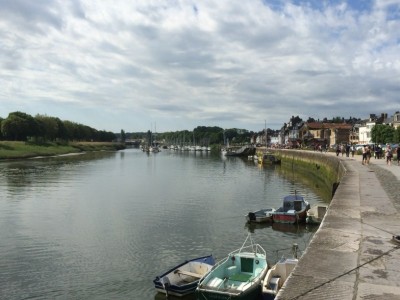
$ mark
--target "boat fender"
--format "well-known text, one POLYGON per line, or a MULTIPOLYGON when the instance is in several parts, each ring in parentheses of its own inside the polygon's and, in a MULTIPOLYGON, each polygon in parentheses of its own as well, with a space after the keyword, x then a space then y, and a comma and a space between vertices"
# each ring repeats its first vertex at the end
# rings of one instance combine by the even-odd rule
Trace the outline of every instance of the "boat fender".
POLYGON ((235 262, 235 256, 232 256, 231 258, 232 262, 235 262))

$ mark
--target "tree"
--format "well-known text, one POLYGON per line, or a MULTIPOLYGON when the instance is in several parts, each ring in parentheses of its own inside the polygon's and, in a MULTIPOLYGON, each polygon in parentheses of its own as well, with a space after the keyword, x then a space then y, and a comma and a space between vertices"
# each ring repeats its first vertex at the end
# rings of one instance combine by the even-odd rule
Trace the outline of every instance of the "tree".
POLYGON ((400 143, 400 127, 397 127, 395 131, 394 130, 393 141, 395 143, 400 143))
POLYGON ((332 120, 332 123, 343 123, 344 122, 344 118, 343 118, 339 116, 336 116, 338 117, 334 117, 332 120))
POLYGON ((1 131, 1 126, 2 122, 4 119, 0 117, 0 141, 3 137, 2 130, 1 131))
POLYGON ((38 125, 38 135, 42 136, 46 141, 54 141, 59 135, 59 123, 58 123, 56 118, 38 114, 38 115, 35 116, 35 119, 38 125))
POLYGON ((26 141, 30 137, 37 136, 38 132, 38 125, 34 118, 26 113, 18 112, 14 112, 9 114, 9 116, 2 122, 1 127, 1 131, 4 137, 8 139, 26 141))
POLYGON ((121 129, 121 143, 125 143, 126 139, 126 135, 124 130, 121 129))
POLYGON ((298 116, 294 117, 293 115, 290 119, 290 121, 292 128, 296 127, 297 126, 304 121, 298 116))
POLYGON ((66 139, 70 141, 74 140, 77 134, 77 124, 73 122, 67 120, 63 122, 66 133, 66 139))
POLYGON ((317 121, 313 118, 311 117, 309 117, 307 121, 307 123, 312 123, 317 121))
POLYGON ((380 144, 391 143, 394 141, 395 133, 395 129, 392 127, 388 125, 379 124, 375 124, 371 130, 371 140, 375 143, 380 144))

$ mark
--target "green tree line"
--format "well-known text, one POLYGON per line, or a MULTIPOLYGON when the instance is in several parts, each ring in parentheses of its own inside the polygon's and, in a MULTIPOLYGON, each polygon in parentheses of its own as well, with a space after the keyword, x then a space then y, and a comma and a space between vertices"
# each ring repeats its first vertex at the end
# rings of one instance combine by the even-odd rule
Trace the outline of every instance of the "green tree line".
POLYGON ((400 141, 400 127, 395 128, 388 125, 378 124, 373 126, 371 130, 371 138, 373 142, 378 144, 395 143, 399 143, 400 141))
POLYGON ((85 125, 69 121, 63 121, 58 118, 39 114, 34 117, 23 112, 16 111, 10 113, 6 119, 0 118, 0 139, 5 140, 20 141, 51 142, 60 141, 64 142, 73 141, 83 141, 110 142, 115 140, 116 136, 114 133, 105 131, 100 131, 85 125))
POLYGON ((191 144, 202 145, 206 146, 209 145, 224 144, 228 139, 231 144, 248 144, 254 134, 254 132, 243 129, 238 129, 234 128, 230 129, 224 129, 216 126, 212 127, 208 126, 199 126, 190 131, 186 130, 171 132, 158 133, 156 137, 158 141, 159 140, 164 140, 170 144, 191 144))

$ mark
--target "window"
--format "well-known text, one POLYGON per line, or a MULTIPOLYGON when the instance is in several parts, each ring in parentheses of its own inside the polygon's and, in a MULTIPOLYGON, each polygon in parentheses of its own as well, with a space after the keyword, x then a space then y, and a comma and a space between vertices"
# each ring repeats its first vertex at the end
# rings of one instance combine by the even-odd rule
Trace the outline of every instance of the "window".
POLYGON ((251 258, 241 257, 241 272, 252 273, 253 271, 253 258, 251 258))

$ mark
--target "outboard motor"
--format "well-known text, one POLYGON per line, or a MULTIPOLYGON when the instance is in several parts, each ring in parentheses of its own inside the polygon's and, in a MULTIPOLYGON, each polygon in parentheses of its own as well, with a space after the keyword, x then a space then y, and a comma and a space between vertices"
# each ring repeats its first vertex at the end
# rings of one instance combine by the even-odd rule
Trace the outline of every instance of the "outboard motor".
POLYGON ((166 292, 166 298, 168 298, 168 292, 170 285, 170 281, 168 277, 166 276, 165 276, 161 278, 160 281, 166 292))
POLYGON ((248 215, 250 221, 256 221, 256 216, 254 212, 249 212, 248 215))

